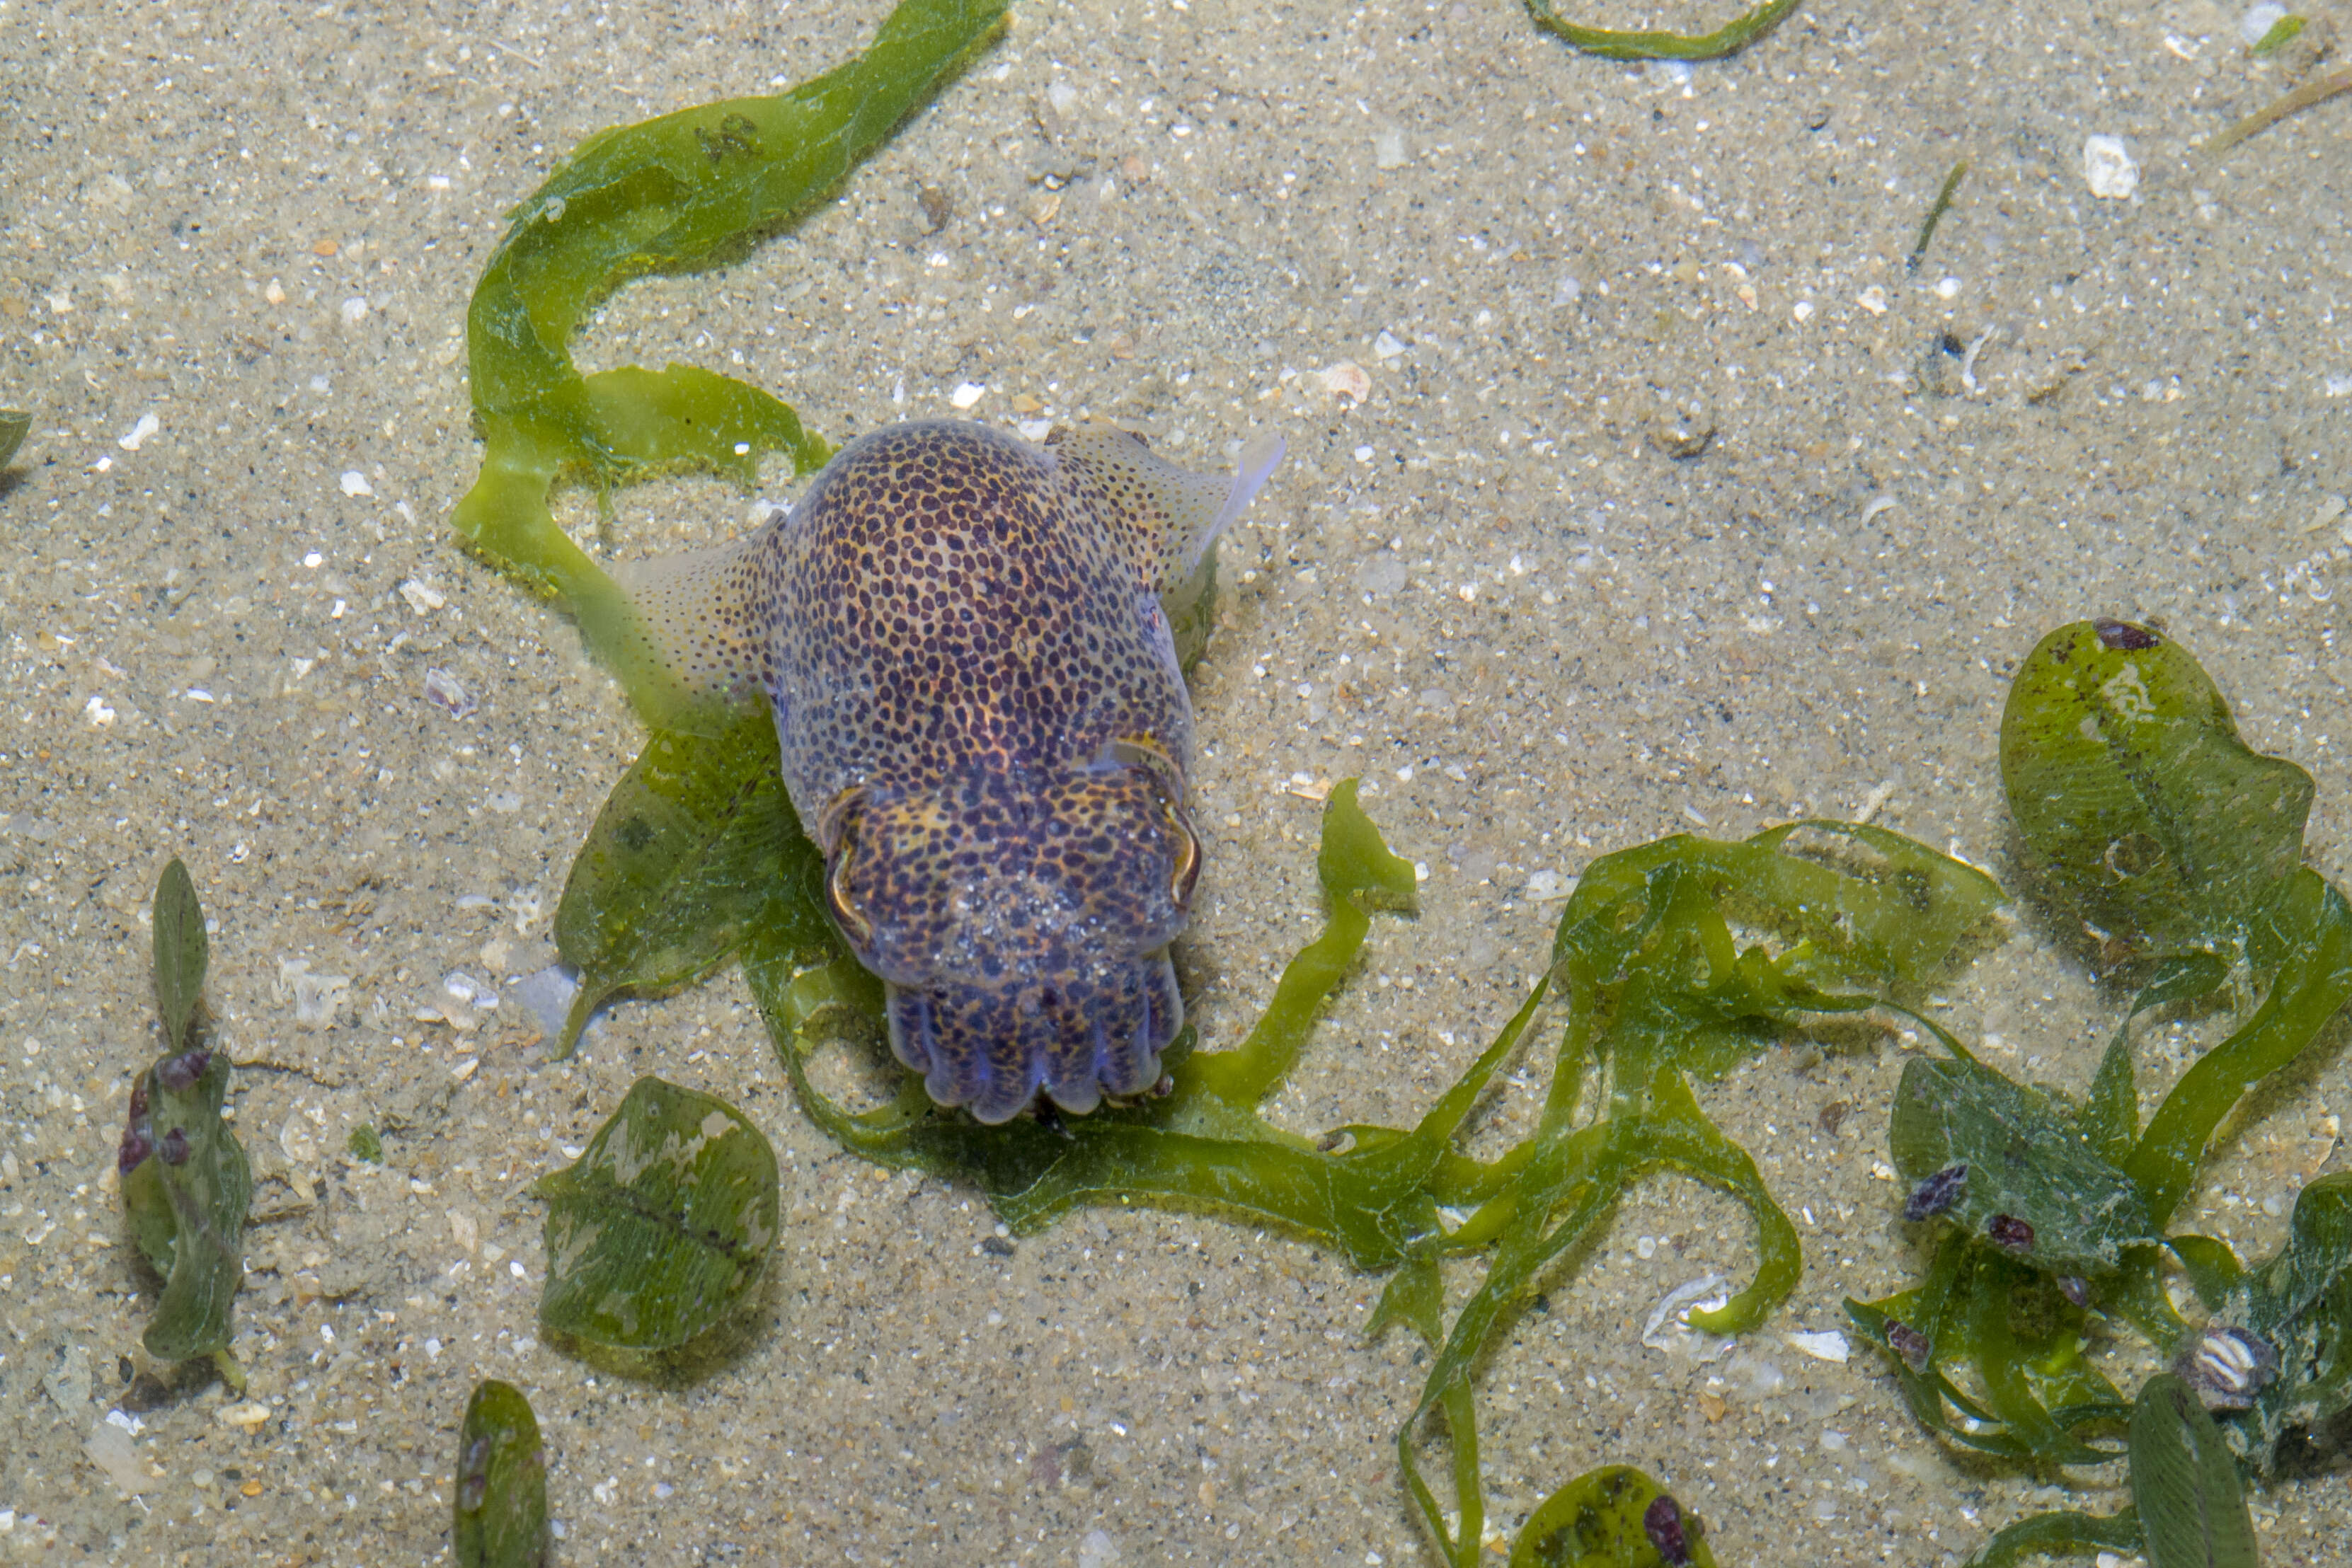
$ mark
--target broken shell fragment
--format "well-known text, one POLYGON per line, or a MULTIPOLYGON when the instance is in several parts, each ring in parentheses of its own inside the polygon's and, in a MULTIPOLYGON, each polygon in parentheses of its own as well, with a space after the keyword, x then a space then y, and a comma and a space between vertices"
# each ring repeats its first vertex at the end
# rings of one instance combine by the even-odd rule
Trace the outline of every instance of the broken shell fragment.
POLYGON ((2238 1410, 2251 1407, 2259 1391, 2275 1377, 2278 1366, 2277 1354, 2267 1342, 2243 1327, 2210 1325, 2182 1350, 2174 1365, 2175 1374, 2197 1390, 2207 1410, 2238 1410))
POLYGON ((2121 139, 2105 135, 2086 137, 2082 152, 2084 178, 2095 196, 2106 200, 2128 200, 2136 190, 2140 170, 2121 139))
POLYGON ((1313 374, 1322 391, 1335 397, 1343 397, 1355 403, 1361 403, 1369 398, 1371 389, 1370 377, 1361 367, 1351 361, 1339 361, 1313 374))

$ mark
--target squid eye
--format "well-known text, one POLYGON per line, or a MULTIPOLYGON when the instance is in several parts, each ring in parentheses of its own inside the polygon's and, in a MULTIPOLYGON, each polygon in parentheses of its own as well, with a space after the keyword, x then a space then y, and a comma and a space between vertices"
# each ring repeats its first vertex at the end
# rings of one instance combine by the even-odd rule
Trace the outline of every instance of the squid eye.
POLYGON ((1175 841, 1176 857, 1171 882, 1172 900, 1180 909, 1188 909, 1201 866, 1200 844, 1181 808, 1173 800, 1163 797, 1161 801, 1164 819, 1175 841))
POLYGON ((845 936, 854 945, 863 946, 870 943, 873 936, 873 925, 856 910, 849 897, 848 874, 854 856, 854 841, 845 838, 834 858, 825 879, 825 897, 829 912, 845 936))
POLYGON ((1110 740, 1104 748, 1107 759, 1135 769, 1147 779, 1160 805, 1163 821, 1175 844, 1175 862, 1171 880, 1171 895, 1180 909, 1188 909, 1201 865, 1200 845, 1181 804, 1183 789, 1182 773, 1171 754, 1150 737, 1129 737, 1110 740))

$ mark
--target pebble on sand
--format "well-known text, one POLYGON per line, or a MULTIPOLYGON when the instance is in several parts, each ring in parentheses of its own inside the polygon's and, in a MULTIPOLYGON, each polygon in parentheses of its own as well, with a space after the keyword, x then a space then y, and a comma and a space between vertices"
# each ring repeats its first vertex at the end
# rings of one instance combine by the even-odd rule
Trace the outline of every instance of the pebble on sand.
POLYGON ((2095 135, 2084 140, 2083 157, 2085 179, 2095 196, 2110 200, 2128 199, 2136 190, 2140 171, 2121 140, 2113 136, 2095 135))
POLYGON ((425 671, 423 695, 427 703, 441 709, 454 718, 464 719, 478 710, 478 703, 457 675, 445 668, 434 667, 425 671))
POLYGON ((154 1489, 138 1456, 130 1431, 101 1418, 86 1437, 83 1446, 85 1454, 122 1493, 133 1495, 154 1489))
POLYGON ((1371 387, 1370 376, 1361 367, 1351 361, 1339 361, 1313 374, 1322 391, 1336 397, 1344 397, 1356 403, 1361 403, 1369 397, 1371 387))

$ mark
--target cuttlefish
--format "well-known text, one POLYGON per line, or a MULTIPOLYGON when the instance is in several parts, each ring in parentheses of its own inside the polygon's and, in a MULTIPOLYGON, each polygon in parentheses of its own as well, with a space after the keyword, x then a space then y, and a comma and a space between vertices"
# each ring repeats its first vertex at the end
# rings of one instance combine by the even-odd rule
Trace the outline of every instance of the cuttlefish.
POLYGON ((767 700, 780 737, 782 781, 800 821, 824 853, 828 915, 856 958, 886 984, 890 1043, 934 1102, 998 1124, 1045 1100, 1072 1114, 1152 1088, 1184 1014, 1168 947, 1186 925, 1202 851, 1186 812, 1194 721, 1171 623, 1190 612, 1213 576, 1212 548, 1281 460, 1282 442, 1267 435, 1243 449, 1235 474, 1200 476, 1164 463, 1139 437, 1107 425, 1055 430, 1038 446, 978 424, 929 421, 889 426, 842 447, 795 506, 730 546, 644 561, 615 573, 633 611, 637 648, 693 697, 767 700))

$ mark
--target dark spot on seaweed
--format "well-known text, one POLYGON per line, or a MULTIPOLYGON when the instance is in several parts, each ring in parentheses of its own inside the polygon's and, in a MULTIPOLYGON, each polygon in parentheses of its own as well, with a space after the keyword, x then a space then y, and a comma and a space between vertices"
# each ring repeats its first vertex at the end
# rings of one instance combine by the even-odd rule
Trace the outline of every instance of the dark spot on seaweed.
POLYGON ((1906 1201, 1903 1212, 1905 1219, 1915 1222, 1922 1221, 1948 1211, 1959 1199, 1966 1186, 1969 1167, 1965 1164, 1958 1164, 1935 1172, 1920 1182, 1906 1201))
POLYGON ((157 1067, 156 1077, 165 1089, 174 1092, 184 1092, 194 1085, 209 1066, 210 1051, 199 1048, 165 1059, 157 1067))
POLYGON ((1679 1505, 1669 1496, 1662 1495, 1652 1500, 1643 1517, 1643 1529, 1654 1547, 1667 1563, 1679 1566, 1690 1563, 1689 1548, 1679 1505))
POLYGON ((2161 645, 2161 639, 2154 632, 2132 623, 2105 619, 2094 621, 2094 627, 2103 645, 2110 651, 2143 651, 2161 645))
POLYGON ((716 130, 699 126, 694 130, 697 139, 705 157, 715 165, 732 156, 756 157, 761 148, 757 125, 739 111, 724 115, 716 130))
POLYGON ((2029 1222, 2005 1214, 1996 1214, 1987 1222, 1987 1236, 1995 1246, 2012 1254, 2022 1255, 2031 1251, 2034 1241, 2034 1229, 2029 1222))
POLYGON ((1924 1373, 1929 1362, 1931 1347, 1926 1335, 1909 1325, 1896 1321, 1889 1321, 1885 1331, 1886 1342, 1913 1373, 1924 1373))

